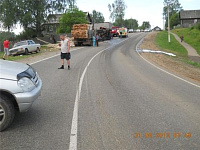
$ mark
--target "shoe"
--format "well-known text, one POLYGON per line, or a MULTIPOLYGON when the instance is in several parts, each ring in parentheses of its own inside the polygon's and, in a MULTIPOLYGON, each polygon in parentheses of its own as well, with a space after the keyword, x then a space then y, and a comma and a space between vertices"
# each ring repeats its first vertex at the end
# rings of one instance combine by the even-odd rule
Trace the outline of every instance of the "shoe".
POLYGON ((1 58, 4 60, 5 60, 5 58, 1 58))
POLYGON ((68 66, 68 70, 70 70, 70 66, 68 66))
POLYGON ((60 68, 57 69, 64 69, 64 68, 63 64, 60 68))

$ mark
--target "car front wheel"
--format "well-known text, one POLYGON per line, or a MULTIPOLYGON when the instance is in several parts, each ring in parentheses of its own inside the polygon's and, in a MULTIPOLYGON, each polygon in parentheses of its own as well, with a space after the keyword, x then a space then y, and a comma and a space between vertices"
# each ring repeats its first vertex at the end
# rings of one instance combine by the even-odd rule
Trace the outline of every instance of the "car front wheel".
POLYGON ((0 101, 0 131, 2 131, 6 129, 12 122, 14 118, 15 114, 15 110, 13 105, 9 100, 8 98, 2 95, 1 94, 0 101))
POLYGON ((29 52, 27 48, 25 50, 25 55, 28 55, 29 52))
POLYGON ((38 46, 36 52, 36 53, 40 52, 40 50, 38 46))

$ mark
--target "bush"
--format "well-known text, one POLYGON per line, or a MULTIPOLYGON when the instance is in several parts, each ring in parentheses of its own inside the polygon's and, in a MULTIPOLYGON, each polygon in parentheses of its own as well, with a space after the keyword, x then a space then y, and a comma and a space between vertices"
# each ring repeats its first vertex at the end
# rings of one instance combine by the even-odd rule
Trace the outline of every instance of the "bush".
POLYGON ((199 23, 194 27, 198 30, 200 30, 200 23, 199 23))
POLYGON ((78 24, 87 23, 87 22, 86 18, 85 13, 84 13, 81 11, 77 9, 72 10, 74 11, 68 11, 67 13, 63 14, 59 20, 59 24, 60 23, 58 30, 57 28, 57 34, 62 33, 70 33, 72 29, 72 27, 74 24, 78 24))
POLYGON ((16 40, 21 41, 19 40, 24 40, 37 37, 36 31, 33 29, 26 29, 21 33, 19 33, 21 34, 16 36, 16 40))

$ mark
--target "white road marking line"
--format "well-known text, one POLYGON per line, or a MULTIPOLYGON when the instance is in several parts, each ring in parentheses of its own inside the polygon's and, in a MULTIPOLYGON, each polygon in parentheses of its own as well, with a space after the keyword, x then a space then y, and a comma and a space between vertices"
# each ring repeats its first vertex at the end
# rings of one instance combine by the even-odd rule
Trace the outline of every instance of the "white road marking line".
POLYGON ((148 63, 160 70, 174 77, 183 81, 196 87, 200 88, 200 86, 191 82, 186 80, 171 73, 157 66, 149 61, 143 57, 142 56, 138 51, 137 48, 138 50, 138 45, 141 44, 141 43, 143 39, 141 40, 140 41, 136 46, 136 51, 140 57, 148 63))
POLYGON ((80 98, 82 86, 83 80, 89 66, 94 58, 104 51, 109 49, 115 46, 121 44, 119 43, 125 42, 125 41, 130 39, 131 38, 135 36, 131 36, 131 37, 124 40, 122 40, 122 41, 107 48, 102 50, 93 56, 88 63, 83 72, 80 79, 78 89, 76 93, 76 96, 75 101, 73 114, 72 121, 71 129, 70 140, 69 150, 77 150, 77 139, 78 123, 78 106, 80 98))
MULTIPOLYGON (((44 61, 55 57, 60 55, 61 54, 56 54, 56 55, 43 59, 29 64, 31 65, 44 61)), ((70 51, 71 52, 84 48, 85 47, 81 47, 70 51)))
POLYGON ((78 89, 76 95, 74 109, 72 121, 71 132, 70 139, 70 143, 69 150, 77 150, 77 137, 78 121, 78 103, 80 99, 80 97, 82 86, 83 80, 87 70, 90 64, 95 57, 104 51, 105 50, 103 50, 99 52, 94 56, 93 57, 88 63, 83 72, 81 76, 78 89))

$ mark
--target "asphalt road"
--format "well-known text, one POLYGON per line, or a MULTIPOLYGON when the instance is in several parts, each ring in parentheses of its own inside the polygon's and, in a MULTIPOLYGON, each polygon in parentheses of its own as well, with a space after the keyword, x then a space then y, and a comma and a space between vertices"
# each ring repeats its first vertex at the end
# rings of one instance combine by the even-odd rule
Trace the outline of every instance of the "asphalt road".
POLYGON ((135 51, 137 43, 147 34, 143 33, 133 33, 126 39, 120 39, 116 38, 110 41, 100 43, 100 47, 86 47, 71 52, 72 56, 71 63, 71 70, 57 70, 60 65, 60 60, 59 56, 31 65, 36 69, 43 81, 43 87, 42 94, 29 111, 21 114, 17 114, 12 125, 5 131, 0 133, 0 149, 3 150, 33 150, 37 149, 42 150, 65 150, 69 149, 71 143, 80 150, 177 150, 200 150, 200 88, 185 82, 158 69, 143 60, 135 51), (72 128, 75 128, 76 133, 72 133, 72 128), (75 101, 78 102, 76 106, 74 111, 75 101), (76 109, 78 110, 76 117, 76 109), (74 119, 72 124, 72 117, 74 119))

